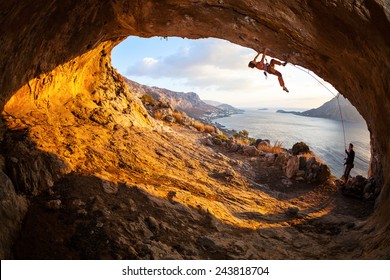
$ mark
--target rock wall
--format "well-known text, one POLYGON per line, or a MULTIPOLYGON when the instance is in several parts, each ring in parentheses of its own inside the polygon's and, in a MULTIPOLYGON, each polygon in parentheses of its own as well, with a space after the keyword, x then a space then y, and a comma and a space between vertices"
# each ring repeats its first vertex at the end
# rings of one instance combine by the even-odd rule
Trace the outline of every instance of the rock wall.
MULTIPOLYGON (((104 111, 95 111, 97 104, 113 107, 121 97, 121 89, 115 89, 115 96, 105 96, 104 80, 113 73, 109 58, 112 48, 127 36, 132 35, 144 37, 157 36, 176 36, 192 38, 214 37, 225 39, 240 45, 258 50, 266 46, 273 50, 273 56, 308 68, 335 86, 358 110, 365 119, 371 134, 372 155, 371 172, 384 186, 373 222, 384 228, 390 223, 390 146, 388 126, 390 122, 389 74, 390 66, 390 3, 385 0, 348 0, 296 1, 276 0, 255 1, 251 0, 147 1, 114 0, 106 1, 88 0, 84 1, 58 0, 11 0, 0 2, 0 82, 1 86, 0 105, 4 116, 19 120, 20 126, 40 122, 76 124, 82 116, 94 119, 98 122, 115 115, 107 116, 104 111)), ((125 125, 152 125, 142 110, 134 101, 128 113, 130 120, 117 117, 125 125)))

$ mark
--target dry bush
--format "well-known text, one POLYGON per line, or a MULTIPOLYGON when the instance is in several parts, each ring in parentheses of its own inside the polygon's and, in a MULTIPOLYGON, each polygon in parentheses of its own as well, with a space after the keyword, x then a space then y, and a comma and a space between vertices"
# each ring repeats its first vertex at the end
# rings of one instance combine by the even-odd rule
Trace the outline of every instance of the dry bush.
POLYGON ((313 153, 306 153, 298 155, 300 157, 305 157, 306 159, 307 160, 308 160, 313 157, 315 158, 318 163, 324 163, 323 160, 321 160, 318 156, 313 153))
POLYGON ((209 125, 205 125, 204 131, 207 133, 214 133, 215 132, 215 128, 213 126, 209 125))
POLYGON ((261 145, 258 146, 257 149, 266 153, 275 153, 273 154, 279 153, 284 151, 284 149, 282 147, 282 143, 278 141, 276 141, 273 146, 261 145))
POLYGON ((182 113, 178 111, 174 111, 172 115, 174 117, 176 121, 176 122, 181 123, 183 119, 183 117, 182 113))
POLYGON ((194 121, 192 124, 192 126, 198 130, 198 131, 203 132, 205 131, 205 125, 202 123, 198 121, 194 121))
POLYGON ((247 139, 239 139, 235 138, 236 143, 243 145, 249 145, 249 140, 247 139))
POLYGON ((163 117, 163 113, 160 111, 154 111, 154 113, 153 114, 155 119, 161 120, 163 117))

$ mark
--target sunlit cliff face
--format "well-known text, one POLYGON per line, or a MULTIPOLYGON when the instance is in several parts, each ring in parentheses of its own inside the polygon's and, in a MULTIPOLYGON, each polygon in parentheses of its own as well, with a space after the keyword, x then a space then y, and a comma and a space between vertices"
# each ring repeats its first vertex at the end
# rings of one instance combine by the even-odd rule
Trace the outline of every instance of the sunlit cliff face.
MULTIPOLYGON (((216 37, 256 50, 265 46, 273 50, 277 58, 301 65, 313 71, 329 82, 357 108, 366 121, 371 134, 371 171, 383 188, 376 213, 375 222, 385 226, 389 223, 390 199, 390 146, 388 126, 390 122, 389 72, 390 68, 390 51, 389 4, 385 1, 274 1, 231 0, 199 1, 99 1, 95 0, 81 1, 11 1, 0 2, 1 27, 0 46, 0 73, 1 95, 0 103, 5 114, 22 119, 24 123, 31 125, 41 122, 76 125, 74 108, 84 107, 86 111, 93 111, 98 105, 115 106, 106 102, 115 98, 105 95, 104 85, 108 76, 113 76, 109 57, 113 47, 129 35, 144 37, 157 36, 175 36, 193 38, 216 37)), ((115 115, 111 116, 126 125, 147 126, 154 125, 135 100, 127 120, 115 115)), ((115 88, 116 93, 122 89, 115 88)))

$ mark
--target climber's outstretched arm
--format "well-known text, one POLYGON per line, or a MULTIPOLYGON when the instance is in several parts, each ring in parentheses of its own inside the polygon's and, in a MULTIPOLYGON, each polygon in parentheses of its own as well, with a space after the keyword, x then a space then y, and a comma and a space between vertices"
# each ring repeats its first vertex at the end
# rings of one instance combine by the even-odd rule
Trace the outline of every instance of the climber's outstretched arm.
MULTIPOLYGON (((262 59, 261 57, 260 63, 264 63, 264 62, 266 55, 266 54, 269 49, 267 48, 265 48, 262 53, 262 59)), ((256 62, 257 58, 260 56, 261 52, 259 52, 256 56, 253 61, 256 62)))

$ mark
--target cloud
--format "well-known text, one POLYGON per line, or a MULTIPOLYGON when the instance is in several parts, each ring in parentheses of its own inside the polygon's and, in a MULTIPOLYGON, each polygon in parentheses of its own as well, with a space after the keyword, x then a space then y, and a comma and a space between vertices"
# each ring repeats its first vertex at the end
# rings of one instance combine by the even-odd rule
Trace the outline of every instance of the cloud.
MULTIPOLYGON (((307 107, 316 100, 320 103, 329 99, 329 93, 320 93, 321 87, 312 77, 290 65, 286 67, 278 67, 283 76, 290 93, 286 94, 280 87, 276 76, 269 75, 266 80, 261 70, 247 68, 248 61, 252 60, 256 54, 253 50, 239 46, 223 40, 215 39, 203 39, 199 40, 188 40, 187 44, 182 44, 168 54, 162 55, 160 50, 154 50, 155 56, 147 54, 128 67, 125 74, 135 80, 149 79, 149 84, 178 91, 193 91, 197 93, 204 99, 213 99, 233 104, 254 105, 273 102, 282 107, 286 105, 298 107, 307 107)), ((172 38, 168 48, 175 48, 175 42, 172 38)))
POLYGON ((246 67, 249 56, 250 50, 237 46, 225 41, 213 39, 203 40, 190 41, 189 45, 178 49, 175 53, 165 57, 145 57, 127 68, 126 75, 133 76, 147 76, 155 79, 168 78, 185 80, 185 84, 196 87, 215 86, 219 84, 224 84, 223 89, 229 84, 235 85, 234 80, 238 80, 237 74, 237 70, 246 67))

